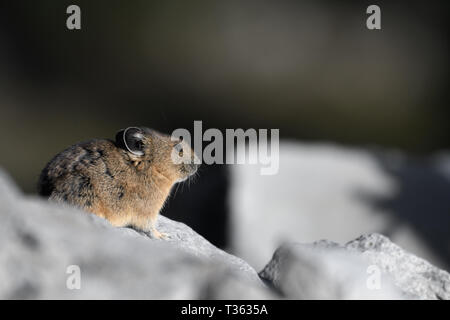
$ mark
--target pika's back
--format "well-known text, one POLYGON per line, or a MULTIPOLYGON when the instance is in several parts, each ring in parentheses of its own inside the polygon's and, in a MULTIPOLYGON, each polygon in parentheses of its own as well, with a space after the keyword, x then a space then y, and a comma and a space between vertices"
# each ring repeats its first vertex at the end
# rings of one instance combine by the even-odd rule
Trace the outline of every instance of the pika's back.
POLYGON ((108 178, 112 180, 117 171, 126 171, 126 165, 120 152, 113 141, 102 139, 95 139, 85 142, 79 143, 68 148, 55 156, 46 166, 41 173, 38 184, 38 191, 41 196, 49 197, 53 194, 64 194, 65 199, 60 199, 66 201, 71 200, 71 196, 79 198, 83 197, 86 202, 85 205, 89 206, 89 202, 92 202, 92 195, 87 194, 92 190, 94 184, 108 184, 108 178))

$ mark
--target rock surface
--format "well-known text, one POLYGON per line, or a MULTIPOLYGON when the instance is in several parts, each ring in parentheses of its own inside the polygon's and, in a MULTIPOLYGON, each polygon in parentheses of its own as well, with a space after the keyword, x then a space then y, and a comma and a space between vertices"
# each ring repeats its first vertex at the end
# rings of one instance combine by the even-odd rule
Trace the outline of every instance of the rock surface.
POLYGON ((344 243, 363 234, 376 233, 384 234, 401 247, 444 269, 450 270, 450 196, 450 155, 444 153, 427 157, 411 158, 399 151, 349 147, 324 143, 303 143, 281 140, 279 154, 280 169, 276 175, 264 176, 260 174, 260 165, 247 164, 231 167, 230 210, 231 252, 244 259, 257 270, 262 269, 278 246, 284 242, 311 243, 321 238, 344 243))
POLYGON ((407 252, 392 242, 385 236, 378 234, 370 234, 349 242, 345 247, 350 251, 355 251, 362 254, 364 260, 373 265, 380 267, 383 272, 389 274, 393 280, 394 284, 400 289, 406 298, 433 299, 450 299, 450 274, 437 268, 426 261, 414 255, 407 252))
POLYGON ((260 273, 260 276, 287 298, 302 299, 450 299, 450 274, 433 266, 424 260, 406 252, 387 238, 379 234, 370 234, 351 241, 344 246, 328 241, 319 241, 312 244, 287 244, 280 247, 275 253, 272 259, 260 273))
POLYGON ((360 237, 343 246, 329 241, 321 241, 310 244, 286 244, 278 249, 271 260, 259 274, 246 262, 217 248, 184 224, 162 217, 158 220, 158 229, 170 235, 167 240, 158 240, 129 228, 114 228, 106 220, 73 208, 52 203, 42 199, 24 196, 6 174, 0 170, 0 299, 229 299, 272 299, 276 298, 319 299, 450 299, 450 275, 402 249, 383 236, 375 234, 360 237), (78 279, 80 289, 71 289, 78 279))
POLYGON ((272 259, 260 273, 261 278, 265 279, 267 283, 280 292, 285 298, 294 299, 402 299, 400 293, 389 281, 383 281, 383 285, 379 287, 369 287, 368 282, 369 278, 367 272, 368 265, 356 254, 350 254, 338 246, 327 242, 325 247, 322 243, 308 244, 286 244, 277 249, 272 259))
POLYGON ((242 260, 230 255, 215 247, 187 226, 162 217, 159 222, 160 231, 169 233, 172 237, 167 241, 157 240, 128 228, 114 228, 105 220, 93 215, 71 208, 53 204, 41 199, 23 196, 5 174, 0 172, 0 276, 0 298, 5 299, 35 298, 42 299, 101 299, 114 298, 188 299, 209 298, 236 299, 262 299, 274 297, 262 283, 255 270, 242 260), (69 290, 66 282, 74 280, 73 271, 69 266, 74 265, 80 268, 80 289, 69 290))

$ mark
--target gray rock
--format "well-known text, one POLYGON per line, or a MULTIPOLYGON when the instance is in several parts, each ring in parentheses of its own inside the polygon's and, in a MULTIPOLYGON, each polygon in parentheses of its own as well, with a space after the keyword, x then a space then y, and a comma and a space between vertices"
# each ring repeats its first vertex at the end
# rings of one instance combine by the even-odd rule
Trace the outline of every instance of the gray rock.
MULTIPOLYGON (((155 239, 150 232, 147 234, 141 233, 129 228, 118 228, 123 235, 134 237, 141 237, 153 243, 159 243, 163 242, 172 246, 173 248, 208 261, 219 263, 237 272, 243 277, 251 281, 260 282, 257 272, 247 263, 243 260, 235 256, 229 254, 224 251, 219 249, 186 225, 182 223, 174 221, 163 216, 159 216, 157 223, 157 229, 161 232, 168 234, 167 238, 163 240, 155 239)), ((100 225, 108 224, 108 222, 93 215, 93 219, 98 219, 100 225)))
POLYGON ((308 244, 287 244, 280 247, 259 275, 244 261, 217 248, 184 224, 162 217, 158 220, 158 229, 170 235, 167 240, 154 239, 150 234, 144 234, 128 228, 114 228, 106 220, 66 205, 51 203, 43 199, 23 196, 6 174, 0 170, 0 286, 0 299, 132 299, 270 299, 283 297, 298 299, 450 299, 450 275, 402 249, 377 233, 363 236, 342 246, 334 242, 324 240, 308 244), (80 269, 80 289, 69 289, 75 276, 73 266, 80 269), (271 287, 276 289, 271 290, 262 282, 261 278, 271 287))
POLYGON ((275 253, 272 259, 260 273, 261 278, 265 279, 268 283, 288 298, 311 299, 450 299, 450 274, 435 267, 426 261, 407 252, 393 243, 387 237, 377 234, 369 234, 352 241, 344 246, 328 241, 321 241, 310 244, 287 244, 280 247, 275 253))
POLYGON ((376 232, 388 235, 391 240, 405 249, 444 269, 450 270, 450 234, 447 229, 450 224, 450 156, 447 152, 435 157, 411 158, 401 152, 386 150, 371 151, 363 148, 352 148, 326 143, 303 143, 281 140, 279 153, 280 169, 276 175, 268 176, 261 175, 259 166, 251 164, 233 166, 229 169, 231 186, 229 202, 230 214, 230 252, 242 258, 258 270, 262 269, 281 242, 311 243, 319 239, 332 239, 340 243, 344 243, 361 235, 376 232))
POLYGON ((256 271, 245 261, 235 256, 229 254, 217 248, 208 241, 194 231, 189 227, 182 223, 171 220, 161 215, 157 223, 158 230, 169 234, 168 242, 175 245, 182 250, 202 258, 215 261, 223 264, 234 270, 238 271, 245 277, 253 281, 259 282, 260 280, 256 271))
POLYGON ((20 192, 18 188, 15 183, 13 183, 9 175, 4 171, 0 169, 0 193, 3 202, 9 202, 13 200, 15 198, 19 196, 20 192))
POLYGON ((364 259, 371 264, 376 265, 381 268, 383 272, 388 273, 393 279, 394 283, 403 293, 407 297, 422 299, 450 299, 450 274, 432 265, 423 259, 407 252, 392 242, 385 236, 378 234, 369 234, 361 237, 348 243, 345 247, 350 251, 361 252, 364 259))
POLYGON ((291 299, 400 299, 401 295, 390 281, 384 281, 380 287, 369 285, 368 266, 360 256, 348 252, 338 245, 327 241, 310 244, 286 244, 277 249, 272 259, 260 273, 261 278, 265 280, 285 297, 291 299))
POLYGON ((114 228, 106 221, 96 216, 69 207, 50 203, 41 199, 21 195, 11 181, 0 171, 0 251, 0 298, 5 299, 25 298, 30 299, 115 299, 142 298, 159 299, 240 298, 264 299, 274 297, 259 279, 255 271, 245 262, 218 249, 185 225, 162 217, 159 222, 159 229, 172 235, 168 241, 152 239, 148 236, 126 228, 114 228), (70 266, 74 265, 80 268, 80 289, 68 289, 67 282, 71 283, 75 276, 70 266))

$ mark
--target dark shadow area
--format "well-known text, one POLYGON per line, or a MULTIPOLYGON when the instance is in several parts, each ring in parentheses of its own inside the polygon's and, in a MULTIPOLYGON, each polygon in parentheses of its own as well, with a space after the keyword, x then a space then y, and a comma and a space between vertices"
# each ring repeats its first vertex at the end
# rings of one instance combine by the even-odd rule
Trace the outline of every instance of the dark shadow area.
POLYGON ((180 184, 174 186, 171 195, 161 213, 163 215, 174 220, 185 223, 212 243, 221 248, 225 248, 228 243, 227 235, 228 233, 228 206, 227 199, 229 184, 226 165, 202 165, 199 170, 199 175, 191 181, 186 181, 180 184))
POLYGON ((450 266, 450 180, 428 160, 423 158, 412 158, 393 163, 388 157, 378 155, 380 167, 393 178, 397 186, 397 191, 392 197, 384 198, 378 198, 371 196, 364 197, 367 202, 378 210, 392 214, 395 220, 394 224, 382 232, 389 237, 393 234, 398 227, 406 225, 412 229, 445 265, 439 266, 448 270, 450 266))

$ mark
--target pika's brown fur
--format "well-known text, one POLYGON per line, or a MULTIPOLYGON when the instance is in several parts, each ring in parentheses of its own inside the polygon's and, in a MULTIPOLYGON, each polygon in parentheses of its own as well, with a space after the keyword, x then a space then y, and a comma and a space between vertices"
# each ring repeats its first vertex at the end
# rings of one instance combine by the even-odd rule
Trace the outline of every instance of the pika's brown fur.
POLYGON ((184 180, 196 172, 198 165, 194 163, 195 155, 191 148, 184 142, 179 141, 172 141, 170 136, 163 135, 147 128, 140 128, 133 127, 117 132, 116 141, 102 139, 97 139, 71 146, 54 157, 42 171, 38 184, 39 194, 53 200, 66 202, 107 219, 113 226, 130 226, 143 231, 151 231, 157 239, 165 235, 155 230, 155 223, 159 212, 166 200, 174 184, 184 180), (174 154, 179 156, 185 163, 177 163, 172 160, 174 154))

